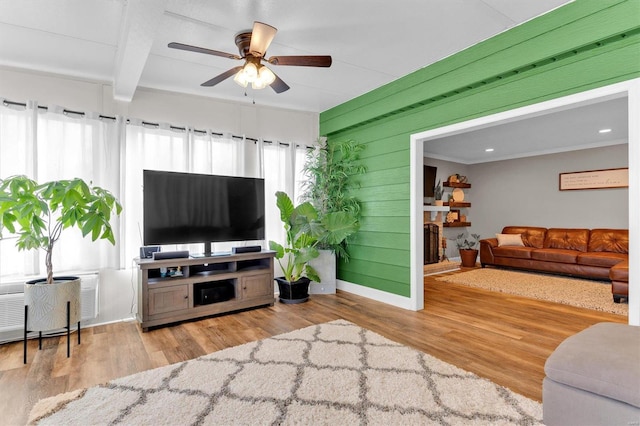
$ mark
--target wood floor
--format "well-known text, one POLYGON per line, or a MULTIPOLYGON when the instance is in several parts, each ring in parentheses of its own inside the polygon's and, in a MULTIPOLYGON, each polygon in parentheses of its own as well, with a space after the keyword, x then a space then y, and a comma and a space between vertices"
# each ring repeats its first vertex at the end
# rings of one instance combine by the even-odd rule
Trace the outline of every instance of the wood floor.
POLYGON ((420 350, 507 387, 530 398, 541 401, 541 385, 545 360, 561 341, 593 324, 605 321, 627 323, 626 317, 439 282, 432 276, 425 278, 425 310, 418 312, 407 311, 343 292, 333 295, 314 295, 308 303, 296 305, 276 304, 272 307, 253 310, 160 328, 143 333, 134 321, 89 328, 82 330, 82 344, 78 346, 76 336, 72 335, 72 355, 66 359, 66 338, 53 337, 44 340, 42 350, 38 351, 36 340, 29 341, 29 364, 23 365, 22 342, 0 345, 0 409, 3 425, 24 424, 31 408, 39 399, 76 389, 95 385, 116 378, 164 365, 190 359, 228 347, 290 331, 310 325, 342 318, 374 331, 388 338, 420 350))

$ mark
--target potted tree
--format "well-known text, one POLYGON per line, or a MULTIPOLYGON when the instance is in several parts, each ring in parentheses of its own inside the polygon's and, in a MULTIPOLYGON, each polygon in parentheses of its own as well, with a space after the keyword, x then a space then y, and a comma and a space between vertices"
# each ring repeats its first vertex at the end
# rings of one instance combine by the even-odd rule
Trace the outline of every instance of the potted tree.
POLYGON ((476 265, 476 261, 478 253, 478 250, 475 248, 479 242, 480 236, 479 234, 470 234, 470 237, 468 239, 465 233, 461 233, 456 237, 456 241, 457 247, 459 251, 461 259, 461 266, 466 267, 473 267, 476 265))
POLYGON ((0 234, 4 230, 17 235, 16 247, 20 250, 41 249, 45 251, 46 278, 32 280, 25 283, 25 306, 28 306, 28 317, 25 331, 44 331, 58 329, 80 320, 80 279, 76 277, 54 277, 52 261, 53 250, 63 230, 73 227, 80 229, 83 236, 91 235, 92 240, 105 239, 115 245, 115 240, 110 222, 112 212, 119 216, 122 207, 110 192, 99 187, 92 187, 79 178, 68 180, 52 181, 40 184, 25 176, 14 176, 0 181, 0 234), (66 303, 70 302, 69 313, 66 303))
POLYGON ((314 267, 310 265, 310 261, 318 257, 319 253, 317 246, 324 243, 330 244, 343 238, 350 232, 351 226, 349 219, 344 212, 329 213, 320 219, 318 213, 310 202, 305 202, 295 207, 287 194, 280 191, 276 193, 277 203, 286 234, 286 240, 284 246, 274 241, 269 241, 270 249, 275 251, 275 256, 285 276, 276 278, 279 287, 280 301, 284 303, 302 303, 308 300, 308 292, 310 280, 321 282, 321 278, 314 267))
POLYGON ((310 202, 315 208, 321 221, 328 214, 341 212, 344 220, 349 223, 348 232, 343 233, 340 239, 326 239, 317 244, 321 254, 310 263, 323 275, 323 283, 311 282, 311 293, 336 293, 336 257, 348 261, 350 256, 347 249, 350 238, 358 231, 361 214, 361 209, 359 200, 351 194, 350 190, 359 186, 354 177, 365 172, 365 167, 359 163, 359 155, 365 146, 352 140, 336 141, 330 143, 325 139, 321 139, 316 147, 308 151, 303 171, 306 177, 303 186, 302 200, 310 202))

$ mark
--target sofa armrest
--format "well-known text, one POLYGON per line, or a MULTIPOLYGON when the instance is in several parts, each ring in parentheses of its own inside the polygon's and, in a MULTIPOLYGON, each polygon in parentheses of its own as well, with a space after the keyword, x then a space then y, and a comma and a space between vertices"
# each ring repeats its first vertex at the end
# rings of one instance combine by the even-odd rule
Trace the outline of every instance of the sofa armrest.
POLYGON ((497 238, 490 238, 486 239, 480 240, 480 261, 482 266, 489 264, 494 264, 494 260, 493 249, 494 247, 498 247, 498 243, 497 238))

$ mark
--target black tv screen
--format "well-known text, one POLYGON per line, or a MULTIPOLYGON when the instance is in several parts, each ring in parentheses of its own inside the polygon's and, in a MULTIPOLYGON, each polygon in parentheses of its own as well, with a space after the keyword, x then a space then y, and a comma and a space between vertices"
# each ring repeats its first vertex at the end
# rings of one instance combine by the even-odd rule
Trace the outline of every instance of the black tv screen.
POLYGON ((434 197, 434 188, 436 184, 436 177, 437 169, 436 167, 424 165, 423 168, 424 175, 423 176, 424 179, 423 183, 424 197, 434 197))
POLYGON ((205 243, 205 252, 210 242, 261 240, 265 238, 265 199, 263 179, 160 171, 143 170, 144 244, 151 245, 205 243))

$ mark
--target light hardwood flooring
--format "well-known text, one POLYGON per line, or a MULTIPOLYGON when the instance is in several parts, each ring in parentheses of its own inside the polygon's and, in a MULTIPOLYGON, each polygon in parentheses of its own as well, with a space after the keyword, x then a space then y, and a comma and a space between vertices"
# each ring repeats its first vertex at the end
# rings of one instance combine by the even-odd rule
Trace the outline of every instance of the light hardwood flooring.
POLYGON ((77 345, 77 337, 72 334, 72 355, 66 359, 66 337, 45 338, 42 351, 38 351, 37 340, 29 341, 28 365, 23 365, 22 342, 0 345, 0 408, 2 425, 24 424, 31 408, 39 399, 80 388, 96 385, 109 380, 164 365, 190 359, 228 347, 290 331, 310 325, 342 318, 374 331, 388 338, 415 348, 507 387, 530 398, 541 401, 541 385, 545 360, 561 341, 593 324, 604 321, 626 323, 626 317, 439 282, 434 275, 425 278, 425 310, 418 312, 408 311, 343 292, 333 295, 313 295, 308 303, 293 305, 276 304, 272 307, 257 309, 159 328, 143 334, 135 322, 125 322, 82 329, 82 345, 77 345))

